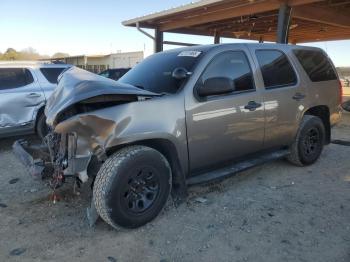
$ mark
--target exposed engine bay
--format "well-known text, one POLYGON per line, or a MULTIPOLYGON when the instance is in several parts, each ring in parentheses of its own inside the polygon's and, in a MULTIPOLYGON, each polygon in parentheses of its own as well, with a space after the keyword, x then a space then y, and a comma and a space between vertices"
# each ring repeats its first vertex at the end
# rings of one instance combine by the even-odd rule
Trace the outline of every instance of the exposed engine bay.
MULTIPOLYGON (((49 131, 48 135, 44 138, 41 145, 32 145, 24 140, 17 140, 13 146, 14 152, 34 178, 49 179, 50 186, 54 190, 61 186, 69 176, 74 178, 78 186, 82 183, 88 181, 89 175, 94 179, 100 165, 105 159, 106 141, 112 137, 117 125, 113 118, 107 119, 108 115, 112 116, 117 114, 98 114, 92 113, 101 110, 109 110, 113 107, 128 103, 147 100, 157 94, 105 78, 75 67, 72 67, 62 75, 57 88, 48 101, 45 110, 49 131)), ((123 126, 119 124, 118 128, 123 126)))

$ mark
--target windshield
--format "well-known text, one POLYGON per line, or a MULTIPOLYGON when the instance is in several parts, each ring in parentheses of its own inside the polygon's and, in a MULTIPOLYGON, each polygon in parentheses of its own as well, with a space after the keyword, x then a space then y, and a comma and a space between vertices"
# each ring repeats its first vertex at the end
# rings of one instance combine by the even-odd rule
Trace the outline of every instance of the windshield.
POLYGON ((119 82, 128 84, 156 93, 168 93, 172 94, 177 92, 185 80, 179 80, 172 77, 173 70, 179 67, 184 67, 187 71, 192 72, 194 66, 201 56, 201 52, 195 51, 180 51, 178 52, 168 52, 155 54, 147 58, 142 62, 136 66, 120 79, 119 82))

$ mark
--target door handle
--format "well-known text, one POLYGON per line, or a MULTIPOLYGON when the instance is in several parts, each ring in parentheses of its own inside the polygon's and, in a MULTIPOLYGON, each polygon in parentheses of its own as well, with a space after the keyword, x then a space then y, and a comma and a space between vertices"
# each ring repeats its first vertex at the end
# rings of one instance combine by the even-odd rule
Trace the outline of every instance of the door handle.
POLYGON ((258 108, 262 106, 261 104, 254 101, 249 101, 247 105, 243 107, 246 109, 250 111, 254 111, 258 108))
POLYGON ((298 92, 292 97, 292 98, 297 101, 299 101, 305 98, 305 95, 298 92))
POLYGON ((26 96, 29 98, 36 98, 41 97, 41 94, 37 93, 31 93, 26 96))

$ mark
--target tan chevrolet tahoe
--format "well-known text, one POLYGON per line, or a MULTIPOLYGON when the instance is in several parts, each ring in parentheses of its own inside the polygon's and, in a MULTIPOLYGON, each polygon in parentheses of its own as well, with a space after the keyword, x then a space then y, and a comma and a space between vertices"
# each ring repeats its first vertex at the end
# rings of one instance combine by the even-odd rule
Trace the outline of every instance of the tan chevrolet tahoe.
POLYGON ((299 166, 310 165, 318 159, 324 146, 331 141, 331 128, 340 118, 341 86, 333 64, 321 49, 291 45, 267 44, 222 44, 220 45, 197 46, 167 51, 150 56, 117 81, 98 76, 78 68, 70 68, 60 78, 58 87, 48 101, 45 111, 47 123, 51 130, 44 140, 44 146, 34 147, 24 140, 14 143, 15 152, 34 175, 50 177, 52 186, 57 187, 69 177, 75 178, 77 183, 92 181, 93 196, 89 216, 92 223, 99 216, 111 226, 133 228, 143 225, 153 219, 162 209, 171 193, 175 199, 186 197, 187 186, 223 178, 256 165, 280 158, 284 158, 299 166))

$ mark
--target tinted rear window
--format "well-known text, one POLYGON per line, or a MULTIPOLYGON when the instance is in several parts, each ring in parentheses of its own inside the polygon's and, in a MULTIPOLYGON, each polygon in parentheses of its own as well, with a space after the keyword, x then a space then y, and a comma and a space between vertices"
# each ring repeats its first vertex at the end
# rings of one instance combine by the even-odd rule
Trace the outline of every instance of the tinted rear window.
POLYGON ((323 52, 315 50, 293 50, 294 53, 311 80, 311 81, 316 82, 323 81, 336 80, 337 76, 327 56, 323 52))
POLYGON ((16 88, 25 86, 33 82, 35 82, 31 73, 28 69, 20 68, 0 68, 0 90, 16 88))
POLYGON ((276 50, 257 50, 256 54, 260 67, 264 82, 265 88, 269 89, 270 88, 276 88, 280 87, 293 85, 297 83, 297 78, 295 72, 286 55, 280 51, 276 50))
POLYGON ((56 84, 57 82, 58 77, 65 68, 40 68, 40 70, 47 80, 51 83, 56 84))

